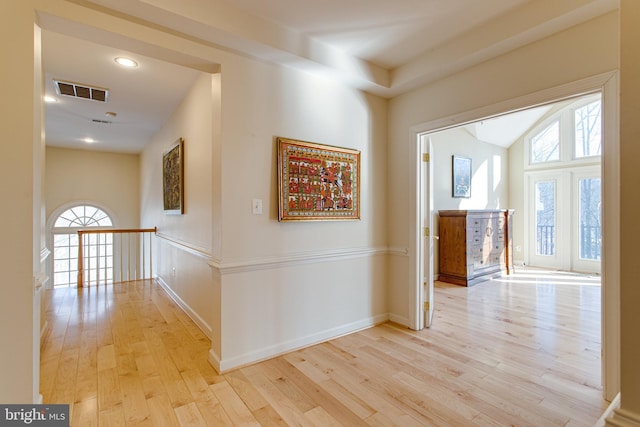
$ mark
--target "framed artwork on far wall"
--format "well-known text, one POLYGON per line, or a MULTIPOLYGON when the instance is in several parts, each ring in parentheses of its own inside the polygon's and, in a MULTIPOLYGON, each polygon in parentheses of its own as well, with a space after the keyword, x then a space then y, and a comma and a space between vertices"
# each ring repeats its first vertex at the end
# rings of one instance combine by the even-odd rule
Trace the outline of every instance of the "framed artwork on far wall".
POLYGON ((452 155, 452 196, 455 198, 470 198, 471 194, 472 164, 472 160, 469 158, 457 155, 452 155))
POLYGON ((163 155, 163 165, 162 169, 163 179, 163 208, 165 213, 170 214, 177 214, 179 215, 184 213, 184 141, 180 137, 163 155))
POLYGON ((356 150, 283 138, 277 138, 278 151, 279 221, 360 220, 360 151, 356 150))

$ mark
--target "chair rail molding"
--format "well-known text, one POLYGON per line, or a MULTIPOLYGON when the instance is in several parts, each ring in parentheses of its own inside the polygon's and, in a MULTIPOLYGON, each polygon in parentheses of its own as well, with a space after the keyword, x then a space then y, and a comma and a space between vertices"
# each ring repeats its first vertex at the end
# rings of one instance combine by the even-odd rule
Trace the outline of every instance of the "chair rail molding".
POLYGON ((276 257, 269 257, 229 261, 212 258, 209 262, 210 266, 219 271, 221 275, 239 273, 251 271, 280 268, 311 263, 338 261, 343 261, 347 259, 386 255, 391 253, 389 248, 385 247, 372 247, 370 248, 349 248, 318 251, 314 251, 298 254, 285 255, 276 257))

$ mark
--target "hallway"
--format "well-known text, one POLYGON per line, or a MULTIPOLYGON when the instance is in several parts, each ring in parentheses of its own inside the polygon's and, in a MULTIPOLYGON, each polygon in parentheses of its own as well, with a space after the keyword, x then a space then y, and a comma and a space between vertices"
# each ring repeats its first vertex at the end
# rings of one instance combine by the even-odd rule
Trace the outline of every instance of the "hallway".
POLYGON ((600 386, 599 281, 576 277, 537 279, 523 271, 515 276, 466 288, 439 283, 436 289, 436 310, 433 329, 416 332, 388 323, 218 376, 207 360, 210 342, 158 285, 148 280, 78 290, 71 288, 48 290, 45 299, 47 320, 50 328, 43 340, 41 362, 41 388, 45 403, 71 403, 72 425, 144 425, 148 426, 199 425, 336 425, 463 426, 467 425, 592 426, 608 404, 602 400, 600 386))

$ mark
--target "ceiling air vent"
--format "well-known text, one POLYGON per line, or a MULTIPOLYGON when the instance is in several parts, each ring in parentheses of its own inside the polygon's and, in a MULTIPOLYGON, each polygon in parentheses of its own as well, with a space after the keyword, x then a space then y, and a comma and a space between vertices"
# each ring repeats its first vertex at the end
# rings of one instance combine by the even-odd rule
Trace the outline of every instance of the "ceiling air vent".
POLYGON ((61 95, 69 96, 77 98, 87 99, 102 102, 106 102, 108 97, 108 89, 90 86, 88 85, 58 80, 54 80, 57 92, 61 95))

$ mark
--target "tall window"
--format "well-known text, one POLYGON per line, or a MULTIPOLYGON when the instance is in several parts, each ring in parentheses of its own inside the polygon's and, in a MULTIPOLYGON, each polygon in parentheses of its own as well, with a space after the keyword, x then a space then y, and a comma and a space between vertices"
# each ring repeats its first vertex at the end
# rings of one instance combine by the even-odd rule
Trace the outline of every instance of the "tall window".
POLYGON ((600 160, 602 148, 601 102, 600 95, 591 95, 568 103, 562 108, 558 108, 534 128, 526 139, 528 160, 525 164, 528 194, 528 260, 531 265, 592 273, 599 273, 601 254, 601 193, 600 160))
MULTIPOLYGON (((65 211, 56 218, 53 227, 53 285, 57 287, 62 286, 76 286, 78 270, 78 238, 77 229, 92 227, 112 227, 113 223, 109 215, 99 208, 87 205, 73 207, 65 211)), ((85 270, 93 282, 99 278, 104 280, 111 281, 113 277, 113 244, 110 234, 99 238, 98 235, 87 235, 88 240, 85 244, 86 250, 84 256, 85 270)))

